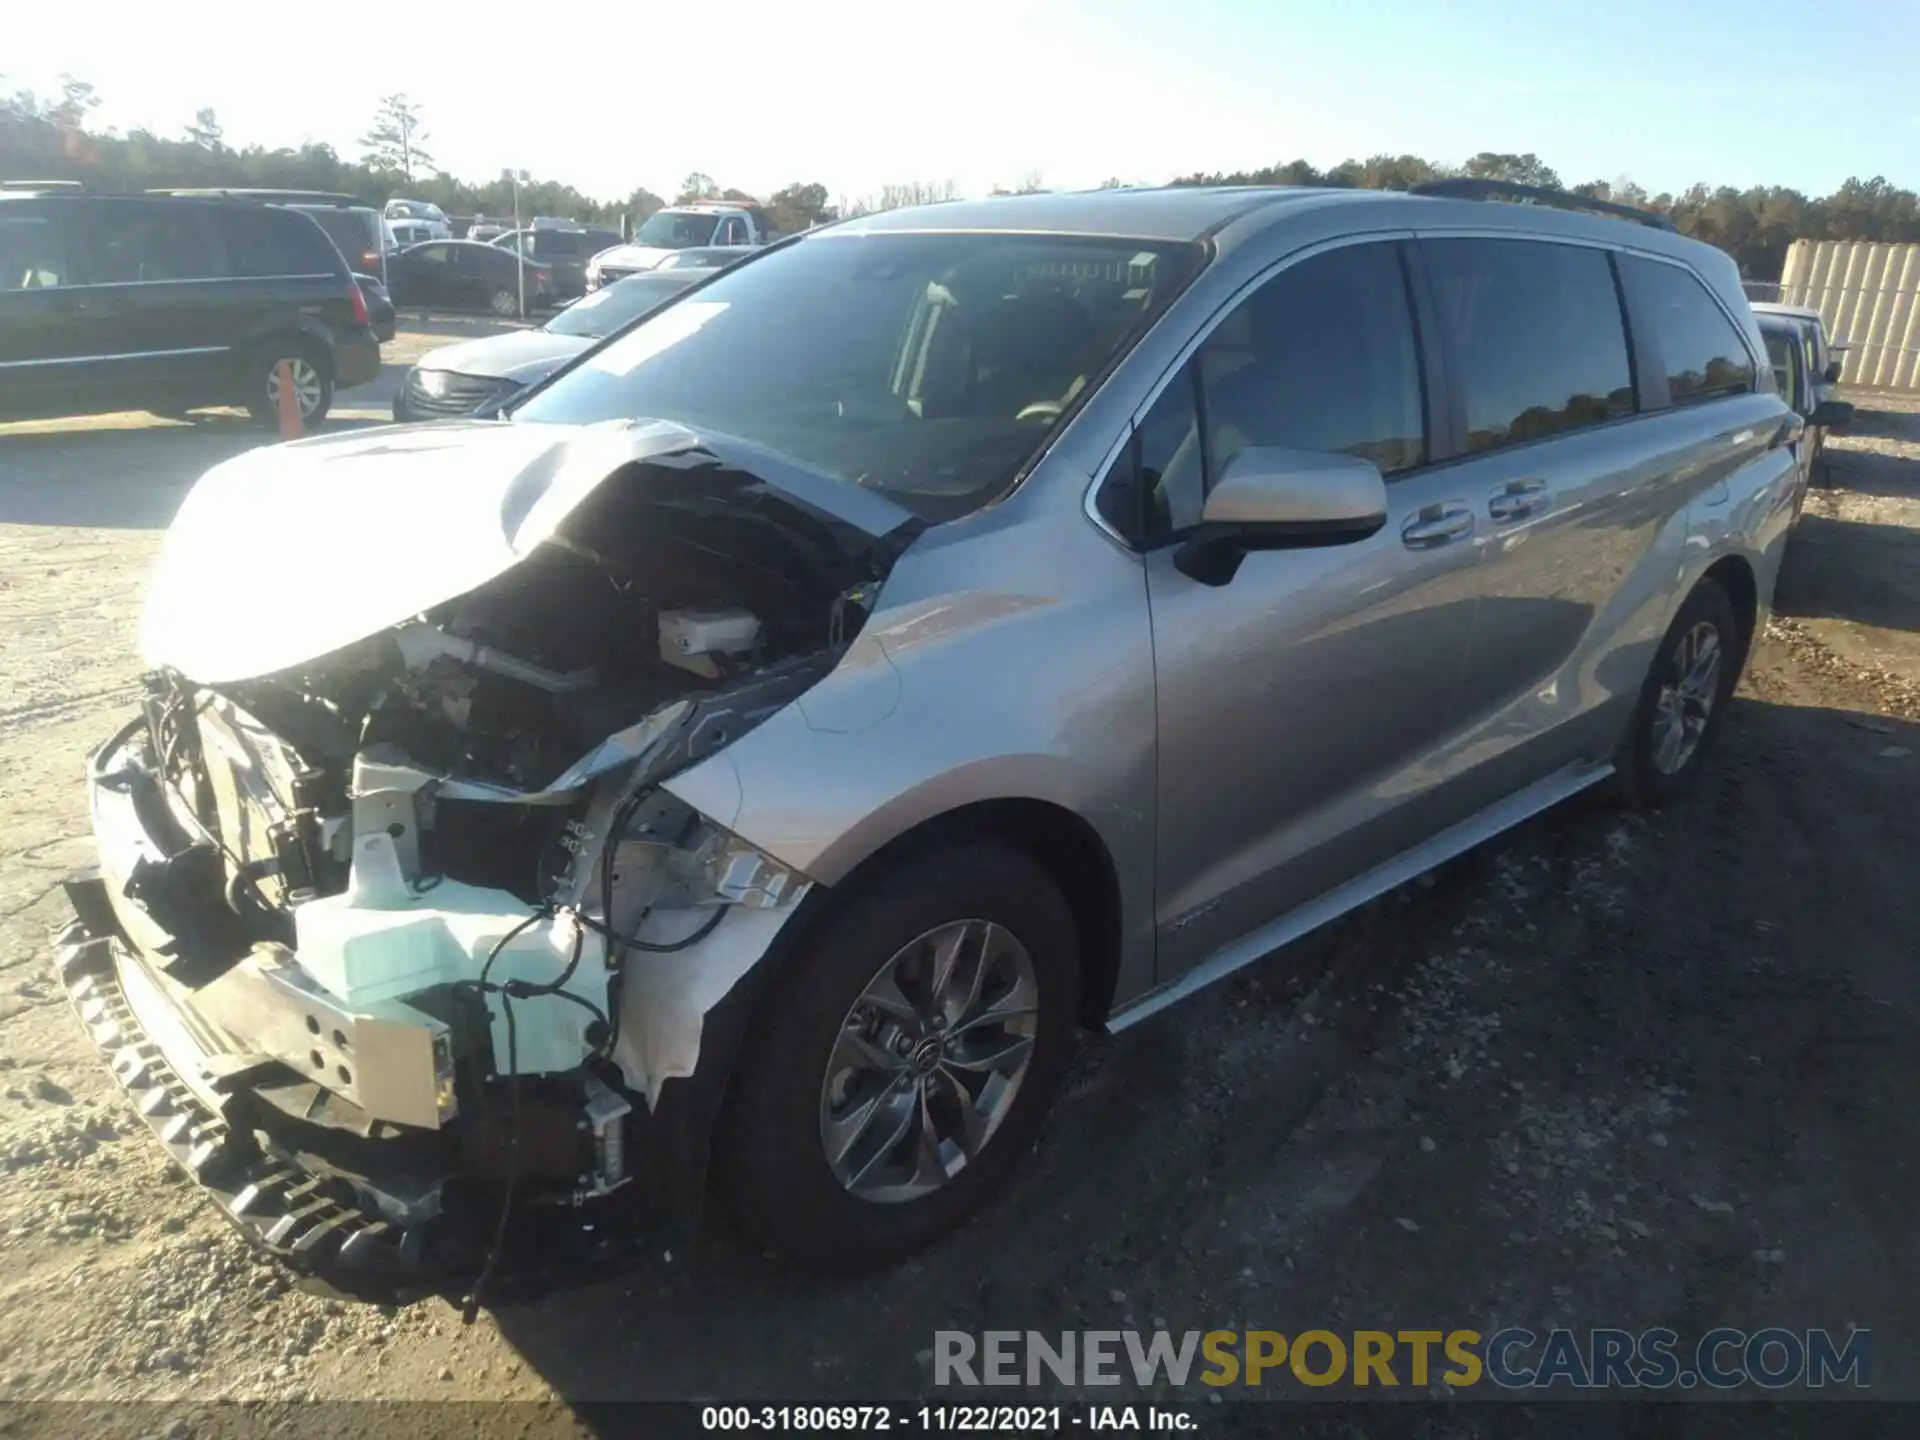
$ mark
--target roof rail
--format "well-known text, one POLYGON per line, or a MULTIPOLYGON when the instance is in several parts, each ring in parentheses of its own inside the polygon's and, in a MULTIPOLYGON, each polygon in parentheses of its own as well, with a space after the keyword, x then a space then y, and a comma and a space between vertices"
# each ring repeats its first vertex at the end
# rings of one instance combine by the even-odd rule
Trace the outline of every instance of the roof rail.
POLYGON ((45 192, 74 193, 84 191, 86 187, 83 181, 49 179, 45 180, 8 180, 0 181, 0 191, 15 192, 45 192))
POLYGON ((176 198, 235 199, 280 204, 334 205, 373 208, 358 197, 347 193, 286 189, 243 187, 155 187, 147 189, 146 194, 176 198))
POLYGON ((1500 180, 1463 177, 1426 182, 1412 186, 1408 193, 1426 197, 1477 200, 1496 200, 1576 211, 1588 211, 1630 221, 1677 234, 1677 228, 1670 217, 1651 210, 1585 196, 1558 189, 1500 180))

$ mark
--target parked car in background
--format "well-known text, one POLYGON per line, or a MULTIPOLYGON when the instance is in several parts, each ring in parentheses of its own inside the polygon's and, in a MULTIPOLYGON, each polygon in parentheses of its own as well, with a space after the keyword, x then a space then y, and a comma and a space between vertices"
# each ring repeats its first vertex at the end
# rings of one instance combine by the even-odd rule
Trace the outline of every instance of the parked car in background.
POLYGON ((489 243, 547 266, 553 271, 555 295, 565 300, 582 294, 588 289, 587 274, 589 263, 596 254, 620 243, 619 233, 605 229, 544 226, 508 232, 495 238, 489 243))
POLYGON ((490 311, 505 318, 520 315, 523 271, 526 311, 549 308, 555 298, 551 268, 522 260, 510 251, 480 242, 440 240, 411 246, 390 258, 388 270, 391 293, 396 304, 413 307, 490 311))
POLYGON ((498 406, 527 387, 541 381, 606 336, 639 319, 716 272, 687 268, 664 273, 637 276, 584 296, 537 328, 456 343, 429 353, 410 369, 393 401, 393 418, 402 422, 466 415, 498 406))
POLYGON ((480 242, 490 242, 507 233, 510 227, 504 225, 487 222, 471 225, 462 238, 480 242))
POLYGON ((309 216, 328 234, 353 270, 358 273, 371 275, 384 283, 387 252, 385 225, 380 213, 367 206, 329 206, 297 203, 289 206, 309 216))
POLYGON ((336 389, 375 379, 381 360, 366 298, 336 246, 307 213, 243 199, 112 196, 65 190, 8 189, 0 198, 0 416, 16 419, 141 409, 172 416, 202 406, 243 405, 262 423, 278 423, 281 361, 288 364, 305 425, 324 420, 336 389))
POLYGON ((652 214, 636 231, 631 241, 594 256, 603 277, 619 277, 654 269, 672 252, 697 247, 755 247, 765 245, 775 237, 770 213, 757 206, 714 204, 670 207, 652 214))
MULTIPOLYGON (((816 1267, 869 1268, 923 1248, 985 1205, 1031 1148, 1085 1029, 1128 1027, 1591 786, 1648 807, 1680 800, 1701 776, 1771 598, 1790 520, 1797 418, 1775 392, 1733 260, 1665 223, 1441 194, 1269 187, 1120 190, 961 202, 859 217, 715 275, 507 406, 504 415, 256 450, 210 470, 165 538, 144 613, 148 693, 87 766, 99 869, 66 882, 76 911, 56 968, 161 1139, 201 1136, 192 1172, 239 1226, 322 1278, 458 1283, 483 1264, 500 1215, 570 1214, 601 1243, 658 1193, 691 1217, 711 1186, 762 1242, 816 1267), (271 624, 235 624, 259 565, 233 538, 286 519, 288 495, 319 497, 298 512, 302 558, 354 580, 275 590, 271 624)), ((1163 1086, 1127 1103, 1182 1106, 1163 1086)))
POLYGON ((420 200, 391 197, 385 204, 383 214, 386 219, 422 224, 428 227, 428 238, 452 238, 453 230, 447 216, 437 205, 420 200))
MULTIPOLYGON (((1835 388, 1816 367, 1823 341, 1818 316, 1756 305, 1755 312, 1778 393, 1805 422, 1805 431, 1791 443, 1800 470, 1801 484, 1794 508, 1797 521, 1806 488, 1816 482, 1824 438, 1830 430, 1844 429, 1852 418, 1854 406, 1833 396, 1835 388)), ((1837 361, 1828 364, 1837 371, 1837 361)))
POLYGON ((724 268, 759 252, 760 246, 715 246, 711 247, 692 247, 670 253, 654 268, 665 270, 683 267, 704 268, 724 268))
POLYGON ((382 219, 386 240, 386 252, 389 258, 395 252, 437 238, 431 225, 425 221, 394 220, 382 219))
POLYGON ((723 268, 760 251, 762 246, 728 246, 724 247, 694 247, 668 252, 655 262, 636 267, 629 262, 624 252, 631 247, 620 247, 594 255, 586 265, 585 281, 587 290, 591 291, 623 280, 632 275, 683 267, 702 268, 723 268))
MULTIPOLYGON (((1799 329, 1805 367, 1812 379, 1814 400, 1818 402, 1837 400, 1841 370, 1840 356, 1849 347, 1845 341, 1836 341, 1827 334, 1822 313, 1811 307, 1766 302, 1752 304, 1755 316, 1763 320, 1773 317, 1793 323, 1799 329)), ((1812 463, 1817 466, 1824 440, 1825 427, 1821 427, 1812 447, 1812 463)))
POLYGON ((366 302, 371 326, 378 340, 383 343, 393 341, 396 332, 397 316, 390 295, 382 281, 371 275, 356 273, 353 277, 358 285, 366 302))

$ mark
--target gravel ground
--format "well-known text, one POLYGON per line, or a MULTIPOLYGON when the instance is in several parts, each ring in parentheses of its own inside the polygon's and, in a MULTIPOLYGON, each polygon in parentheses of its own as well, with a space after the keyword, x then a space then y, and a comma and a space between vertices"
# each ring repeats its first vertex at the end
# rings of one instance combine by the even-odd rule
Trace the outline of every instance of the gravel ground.
MULTIPOLYGON (((78 766, 134 693, 133 620, 159 530, 194 474, 253 438, 220 421, 183 428, 119 416, 106 423, 0 429, 0 1400, 389 1398, 896 1397, 925 1392, 936 1328, 1451 1328, 1860 1326, 1874 1331, 1875 1392, 1920 1395, 1920 1286, 1910 1219, 1920 1205, 1920 1048, 1920 888, 1913 884, 1920 788, 1920 403, 1864 396, 1856 433, 1831 447, 1833 486, 1812 496, 1780 587, 1782 617, 1760 641, 1700 792, 1652 819, 1581 801, 1530 824, 1107 1045, 1084 1067, 1032 1162, 1004 1201, 932 1254, 879 1278, 831 1284, 785 1276, 723 1234, 581 1292, 484 1315, 470 1330, 440 1301, 397 1310, 335 1303, 292 1290, 213 1214, 134 1121, 73 1018, 48 967, 48 933, 65 919, 57 878, 89 855, 78 766)), ((1227 1405, 1219 1429, 1254 1428, 1248 1407, 1227 1405)))

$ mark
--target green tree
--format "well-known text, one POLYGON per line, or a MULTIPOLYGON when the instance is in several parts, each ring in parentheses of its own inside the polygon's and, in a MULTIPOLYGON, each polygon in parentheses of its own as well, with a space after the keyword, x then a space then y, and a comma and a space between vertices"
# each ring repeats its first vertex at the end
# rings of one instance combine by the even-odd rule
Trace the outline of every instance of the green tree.
POLYGON ((1560 180, 1556 172, 1531 152, 1519 155, 1494 152, 1481 152, 1468 160, 1462 168, 1462 173, 1471 178, 1499 180, 1546 188, 1560 188, 1560 180))
POLYGON ((684 178, 675 203, 683 205, 714 199, 719 195, 719 188, 713 178, 703 172, 693 171, 684 178))
POLYGON ((823 184, 794 182, 773 193, 769 200, 776 229, 781 233, 795 233, 824 222, 832 216, 826 188, 823 184))
POLYGON ((375 170, 396 173, 410 183, 416 178, 416 172, 432 168, 432 157, 421 145, 429 136, 424 127, 420 108, 402 92, 381 97, 372 127, 360 140, 364 161, 375 170))

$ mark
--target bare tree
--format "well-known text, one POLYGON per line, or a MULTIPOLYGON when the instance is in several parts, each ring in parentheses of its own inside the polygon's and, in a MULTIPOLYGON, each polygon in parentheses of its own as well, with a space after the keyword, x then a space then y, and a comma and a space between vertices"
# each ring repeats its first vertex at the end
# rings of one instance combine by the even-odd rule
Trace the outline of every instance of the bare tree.
POLYGON ((61 74, 59 78, 63 97, 46 112, 46 116, 57 128, 68 131, 78 131, 84 128, 85 119, 100 103, 91 84, 77 79, 70 74, 61 74))
POLYGON ((186 135, 190 142, 204 149, 217 151, 223 148, 223 130, 213 108, 202 108, 196 112, 194 123, 186 127, 186 135))
POLYGON ((675 203, 684 205, 717 198, 721 189, 710 176, 703 172, 694 171, 688 174, 684 179, 675 203))
POLYGON ((381 97, 373 126, 360 140, 364 162, 376 170, 398 172, 410 182, 416 178, 416 167, 423 171, 433 168, 432 156, 421 147, 427 137, 420 110, 404 93, 397 93, 381 97))
POLYGON ((890 182, 883 185, 877 198, 868 203, 868 209, 880 211, 951 201, 957 197, 957 187, 952 179, 935 181, 890 182))

